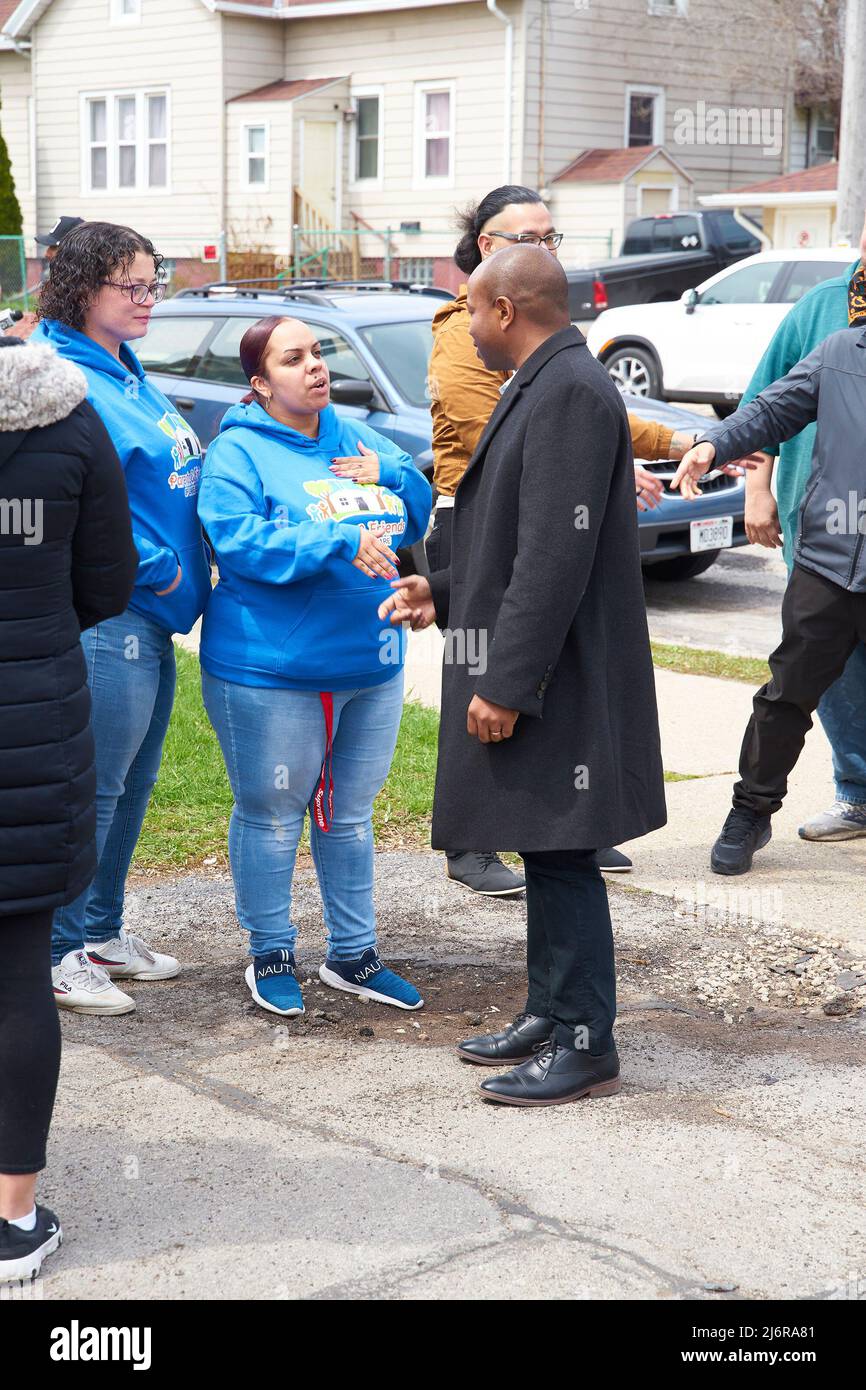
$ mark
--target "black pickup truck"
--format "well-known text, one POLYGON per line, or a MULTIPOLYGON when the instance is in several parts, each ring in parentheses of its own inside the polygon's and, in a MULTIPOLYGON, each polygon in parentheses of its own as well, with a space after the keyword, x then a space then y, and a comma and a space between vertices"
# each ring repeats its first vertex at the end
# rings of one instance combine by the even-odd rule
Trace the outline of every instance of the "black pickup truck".
POLYGON ((584 268, 567 270, 571 319, 576 322, 591 320, 606 309, 622 305, 678 300, 684 290, 692 288, 734 262, 759 252, 762 248, 760 240, 737 222, 732 213, 725 209, 664 214, 638 218, 629 224, 619 257, 584 268))

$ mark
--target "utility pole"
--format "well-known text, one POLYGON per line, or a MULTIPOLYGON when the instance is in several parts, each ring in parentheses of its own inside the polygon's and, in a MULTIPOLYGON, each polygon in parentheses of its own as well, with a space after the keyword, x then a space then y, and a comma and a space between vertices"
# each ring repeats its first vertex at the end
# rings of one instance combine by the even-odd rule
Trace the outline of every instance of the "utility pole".
POLYGON ((866 209, 866 0, 847 0, 841 120, 837 218, 837 235, 850 241, 853 245, 858 243, 866 209))

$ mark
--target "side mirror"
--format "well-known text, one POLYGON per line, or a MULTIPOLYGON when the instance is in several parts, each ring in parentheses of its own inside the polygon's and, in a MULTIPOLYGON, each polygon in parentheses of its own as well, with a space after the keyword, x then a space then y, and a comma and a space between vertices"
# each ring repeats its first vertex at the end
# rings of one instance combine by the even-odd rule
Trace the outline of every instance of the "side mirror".
POLYGON ((683 292, 681 296, 681 301, 685 307, 686 314, 693 313, 700 297, 696 289, 690 288, 683 292))
POLYGON ((330 389, 330 400, 335 405, 370 407, 375 399, 375 391, 371 382, 359 379, 345 378, 331 382, 330 389))

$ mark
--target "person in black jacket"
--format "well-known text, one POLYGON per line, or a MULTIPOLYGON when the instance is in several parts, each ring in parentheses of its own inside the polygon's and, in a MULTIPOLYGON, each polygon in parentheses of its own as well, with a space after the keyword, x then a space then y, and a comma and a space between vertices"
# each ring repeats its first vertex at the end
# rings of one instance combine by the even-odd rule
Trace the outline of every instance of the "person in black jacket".
POLYGON ((86 665, 80 641, 81 630, 125 610, 137 567, 123 471, 104 425, 85 399, 88 388, 85 374, 47 348, 0 337, 0 1282, 31 1278, 62 1238, 55 1214, 35 1204, 36 1176, 46 1163, 46 1144, 60 1063, 60 1030, 52 986, 50 943, 54 909, 76 898, 95 875, 95 774, 86 665))
POLYGON ((460 1044, 463 1059, 487 1065, 519 1065, 481 1085, 483 1098, 518 1105, 554 1104, 619 1090, 619 1063, 612 1033, 615 1016, 614 947, 605 885, 593 857, 595 849, 639 837, 665 824, 666 814, 655 689, 641 576, 629 425, 621 395, 569 319, 566 273, 546 250, 526 245, 504 250, 485 260, 469 279, 470 332, 488 369, 515 369, 456 490, 450 569, 395 581, 396 593, 379 611, 418 629, 436 619, 457 636, 445 665, 432 834, 433 848, 459 843, 518 851, 526 868, 529 991, 525 1010, 504 1032, 460 1044), (485 655, 481 661, 460 660, 462 652, 485 655))

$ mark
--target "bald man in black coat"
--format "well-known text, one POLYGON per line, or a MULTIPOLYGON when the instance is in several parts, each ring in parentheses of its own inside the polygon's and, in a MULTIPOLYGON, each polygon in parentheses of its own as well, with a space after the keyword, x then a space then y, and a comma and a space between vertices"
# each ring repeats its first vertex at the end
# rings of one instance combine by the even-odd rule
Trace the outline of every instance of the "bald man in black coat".
POLYGON ((619 1064, 612 1032, 615 1016, 614 952, 605 884, 592 858, 596 848, 636 838, 665 824, 666 816, 655 691, 641 574, 630 432, 622 398, 569 319, 566 277, 559 263, 541 248, 517 245, 486 259, 469 280, 470 331, 487 368, 514 370, 456 492, 450 570, 395 581, 395 594, 379 611, 418 629, 436 620, 447 629, 432 847, 462 844, 520 852, 526 870, 529 991, 525 1010, 503 1033, 467 1040, 458 1049, 466 1061, 514 1068, 481 1084, 484 1098, 517 1105, 554 1104, 619 1090, 619 1064))

